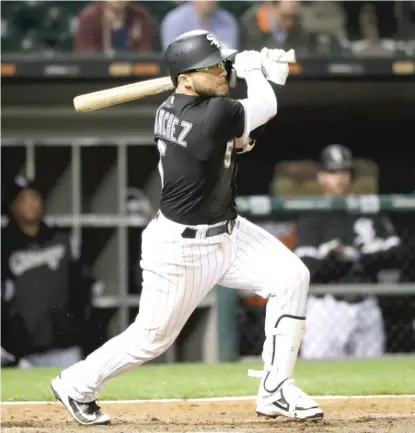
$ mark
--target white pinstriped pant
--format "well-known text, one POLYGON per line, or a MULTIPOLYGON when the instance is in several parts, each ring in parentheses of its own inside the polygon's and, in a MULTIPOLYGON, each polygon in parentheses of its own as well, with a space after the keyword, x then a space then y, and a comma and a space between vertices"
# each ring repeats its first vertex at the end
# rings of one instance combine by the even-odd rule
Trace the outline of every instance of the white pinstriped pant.
POLYGON ((172 222, 159 213, 158 217, 152 221, 144 231, 142 237, 142 252, 143 286, 139 313, 134 323, 123 333, 109 341, 83 361, 63 372, 62 377, 73 383, 72 398, 79 401, 92 399, 99 388, 110 378, 125 370, 155 358, 165 351, 175 340, 191 314, 206 295, 217 285, 237 289, 252 289, 260 296, 271 299, 268 303, 274 305, 272 313, 267 310, 266 329, 273 328, 281 313, 304 317, 309 278, 308 271, 299 258, 271 234, 241 217, 237 218, 232 234, 223 234, 205 238, 204 233, 210 226, 196 226, 199 230, 196 239, 184 239, 181 235, 186 226, 172 222))

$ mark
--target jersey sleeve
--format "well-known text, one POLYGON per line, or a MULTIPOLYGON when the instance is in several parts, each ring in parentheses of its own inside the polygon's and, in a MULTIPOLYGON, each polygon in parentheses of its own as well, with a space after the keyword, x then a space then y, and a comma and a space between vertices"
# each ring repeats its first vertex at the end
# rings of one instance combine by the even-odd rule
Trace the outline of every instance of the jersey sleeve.
POLYGON ((245 117, 245 111, 242 103, 237 100, 227 97, 217 97, 210 100, 205 119, 203 121, 203 130, 212 138, 222 140, 231 140, 235 138, 244 136, 245 137, 249 136, 248 124, 245 117))

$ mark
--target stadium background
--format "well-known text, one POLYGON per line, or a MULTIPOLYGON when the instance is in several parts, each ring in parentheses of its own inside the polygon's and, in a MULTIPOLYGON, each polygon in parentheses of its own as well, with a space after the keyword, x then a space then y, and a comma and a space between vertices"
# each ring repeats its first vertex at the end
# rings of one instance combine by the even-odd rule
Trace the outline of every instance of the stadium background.
MULTIPOLYGON (((252 153, 241 156, 238 177, 240 211, 292 246, 295 239, 295 222, 299 215, 323 207, 356 212, 377 212, 381 207, 393 220, 404 242, 410 247, 400 269, 382 275, 380 284, 312 287, 309 292, 356 291, 378 294, 387 332, 387 353, 380 360, 298 361, 295 381, 308 393, 317 397, 327 416, 322 425, 300 427, 303 432, 407 433, 413 430, 413 412, 415 381, 413 354, 415 350, 415 253, 415 153, 414 149, 415 55, 415 2, 358 2, 302 2, 303 23, 314 32, 308 52, 300 54, 279 101, 278 123, 268 129, 252 153), (316 197, 320 192, 314 178, 319 152, 331 142, 347 145, 358 160, 358 175, 353 192, 366 195, 354 200, 328 203, 316 197), (344 33, 343 44, 339 45, 329 32, 344 33)), ((156 169, 158 156, 152 137, 153 115, 164 94, 133 103, 81 115, 73 111, 72 100, 75 95, 167 74, 160 60, 159 26, 165 14, 182 2, 141 2, 156 20, 155 53, 79 54, 71 53, 77 15, 88 1, 2 1, 1 6, 2 49, 1 172, 2 190, 19 173, 36 178, 47 200, 46 222, 72 234, 75 244, 97 278, 105 282, 105 290, 95 297, 87 352, 124 329, 137 313, 142 280, 138 265, 141 232, 157 208, 160 186, 156 169)), ((300 431, 298 426, 284 420, 266 421, 255 417, 254 400, 258 384, 245 376, 247 368, 261 368, 259 356, 263 339, 264 303, 248 292, 240 296, 229 290, 217 287, 193 315, 175 345, 152 365, 144 366, 111 381, 100 393, 100 400, 120 400, 118 404, 104 403, 103 409, 115 418, 115 426, 106 428, 105 432, 134 431, 276 431, 287 433, 300 431), (150 399, 227 398, 231 400, 157 403, 150 399), (125 400, 147 400, 142 404, 125 400)), ((1 369, 2 428, 6 431, 72 433, 80 431, 59 405, 42 404, 54 400, 48 382, 58 373, 58 369, 1 369)), ((219 2, 239 20, 254 2, 219 2)), ((7 223, 5 205, 2 201, 2 228, 7 223)))
MULTIPOLYGON (((47 219, 65 230, 72 231, 87 262, 106 284, 105 292, 95 300, 96 334, 90 338, 98 344, 126 327, 137 314, 142 279, 137 264, 140 253, 140 234, 157 206, 160 186, 156 169, 158 157, 152 138, 153 116, 157 105, 166 95, 150 97, 134 103, 82 115, 74 112, 71 102, 74 95, 167 74, 158 53, 127 53, 105 56, 100 54, 78 55, 71 53, 74 17, 87 2, 2 2, 2 186, 19 174, 35 176, 47 197, 47 219)), ((293 65, 287 87, 279 101, 278 121, 273 129, 269 128, 254 152, 239 159, 238 187, 240 196, 265 195, 277 197, 319 195, 314 180, 314 163, 323 147, 331 143, 341 143, 349 147, 359 160, 360 176, 354 187, 357 194, 413 194, 415 188, 414 137, 413 109, 415 97, 415 74, 413 18, 409 9, 402 11, 390 1, 389 6, 399 19, 389 23, 387 6, 378 7, 376 11, 383 35, 371 42, 374 49, 363 52, 337 52, 334 45, 324 49, 317 44, 314 52, 302 57, 293 65), (379 49, 384 39, 400 41, 393 49, 379 49)), ((227 361, 260 354, 264 308, 252 295, 237 299, 219 290, 194 314, 175 347, 166 355, 168 361, 219 360, 227 361), (220 306, 212 317, 213 305, 220 306)), ((414 292, 403 295, 384 294, 380 297, 387 327, 387 352, 415 352, 414 292)), ((295 238, 295 215, 280 213, 262 216, 261 223, 290 246, 295 238)), ((413 244, 415 233, 414 219, 410 204, 408 210, 389 213, 406 243, 413 244)), ((159 22, 178 2, 142 2, 159 22)), ((220 2, 222 6, 239 18, 252 2, 220 2)), ((399 272, 392 277, 391 292, 402 282, 414 282, 413 274, 399 272)), ((410 270, 414 257, 408 256, 404 268, 410 270)), ((344 3, 349 15, 352 7, 344 3)))

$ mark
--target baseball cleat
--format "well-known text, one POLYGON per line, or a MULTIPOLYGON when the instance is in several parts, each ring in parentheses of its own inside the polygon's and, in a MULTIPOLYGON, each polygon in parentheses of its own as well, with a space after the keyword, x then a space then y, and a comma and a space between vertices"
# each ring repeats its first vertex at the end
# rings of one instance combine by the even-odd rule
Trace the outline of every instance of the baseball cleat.
POLYGON ((83 425, 104 425, 110 423, 110 417, 107 415, 102 413, 100 408, 95 400, 91 402, 78 402, 71 398, 66 391, 60 375, 51 381, 51 388, 57 400, 61 402, 66 408, 74 419, 79 423, 83 425))
POLYGON ((265 402, 258 401, 256 411, 259 416, 264 416, 272 418, 276 418, 278 416, 283 416, 300 421, 322 420, 325 414, 315 401, 311 399, 308 395, 295 385, 293 379, 287 379, 284 382, 272 397, 272 400, 268 397, 265 402))

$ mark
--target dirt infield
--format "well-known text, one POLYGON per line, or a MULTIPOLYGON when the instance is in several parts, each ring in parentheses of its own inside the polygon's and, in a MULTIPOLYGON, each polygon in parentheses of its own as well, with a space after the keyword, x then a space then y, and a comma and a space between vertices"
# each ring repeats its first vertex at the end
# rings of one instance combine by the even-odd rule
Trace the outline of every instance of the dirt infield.
POLYGON ((78 433, 87 431, 91 433, 111 433, 190 432, 279 433, 415 433, 415 397, 405 397, 401 398, 381 398, 321 400, 321 405, 325 411, 325 420, 317 422, 301 423, 280 418, 275 421, 256 416, 254 401, 190 402, 160 403, 102 404, 103 409, 113 417, 113 423, 108 426, 85 428, 75 423, 60 404, 26 405, 2 405, 1 413, 2 423, 2 432, 13 433, 78 433))

